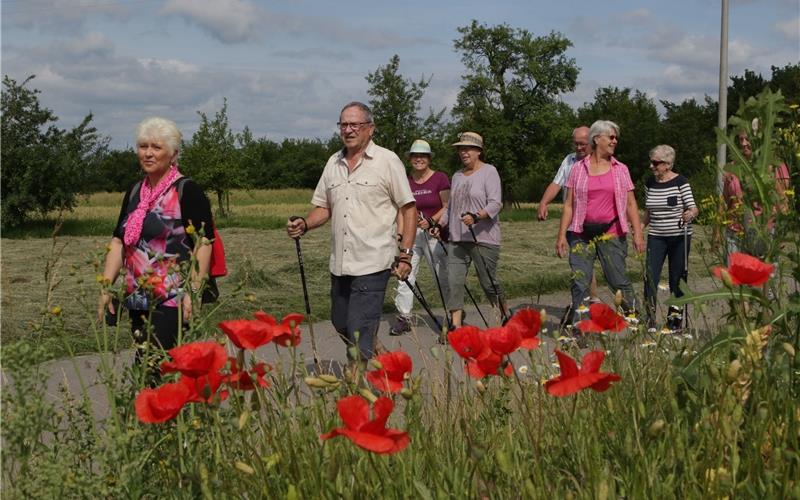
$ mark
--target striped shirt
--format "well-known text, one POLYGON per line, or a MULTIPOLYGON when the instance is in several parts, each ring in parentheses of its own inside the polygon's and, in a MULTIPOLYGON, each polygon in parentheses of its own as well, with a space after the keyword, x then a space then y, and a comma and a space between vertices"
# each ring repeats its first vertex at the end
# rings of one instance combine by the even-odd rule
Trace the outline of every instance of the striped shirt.
MULTIPOLYGON (((569 230, 575 233, 582 233, 584 222, 587 216, 589 175, 588 170, 591 156, 587 156, 575 163, 570 174, 566 187, 573 190, 573 215, 569 230)), ((611 161, 611 169, 614 185, 614 202, 623 236, 629 231, 627 215, 627 193, 634 188, 627 166, 612 156, 611 161)))
MULTIPOLYGON (((683 227, 679 225, 683 213, 688 209, 696 206, 689 182, 683 175, 678 174, 675 178, 665 182, 657 182, 653 176, 646 182, 645 191, 646 198, 645 205, 649 215, 650 236, 679 236, 683 234, 683 227)), ((692 234, 691 222, 687 229, 688 234, 692 234)))

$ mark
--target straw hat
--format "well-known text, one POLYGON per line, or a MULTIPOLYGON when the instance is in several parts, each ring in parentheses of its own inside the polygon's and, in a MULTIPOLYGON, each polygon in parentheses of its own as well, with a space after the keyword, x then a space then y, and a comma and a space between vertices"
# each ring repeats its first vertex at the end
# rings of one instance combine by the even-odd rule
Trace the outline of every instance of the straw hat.
POLYGON ((433 156, 433 154, 429 143, 424 140, 418 139, 413 142, 408 153, 409 155, 414 154, 425 154, 433 156))
POLYGON ((471 146, 480 148, 482 151, 483 147, 483 138, 478 134, 474 132, 462 132, 458 137, 458 142, 452 144, 452 146, 471 146))

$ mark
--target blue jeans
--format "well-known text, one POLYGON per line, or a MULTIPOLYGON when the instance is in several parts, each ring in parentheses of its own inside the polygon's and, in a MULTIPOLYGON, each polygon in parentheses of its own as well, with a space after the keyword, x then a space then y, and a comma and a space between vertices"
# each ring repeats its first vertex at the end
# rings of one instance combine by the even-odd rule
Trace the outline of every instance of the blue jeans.
POLYGON ((596 258, 600 260, 601 268, 606 280, 614 293, 618 290, 622 290, 623 298, 623 309, 627 311, 636 310, 636 299, 630 279, 626 275, 627 240, 625 236, 615 237, 605 240, 597 240, 587 243, 570 230, 567 234, 567 240, 570 247, 569 262, 573 275, 571 288, 573 317, 577 314, 577 310, 581 304, 588 305, 590 283, 593 275, 594 262, 596 258))
POLYGON ((343 339, 348 348, 347 355, 350 360, 353 356, 350 351, 350 346, 357 346, 362 360, 367 360, 373 357, 385 293, 390 273, 389 269, 362 276, 339 276, 331 275, 331 320, 335 329, 343 339))
POLYGON ((686 259, 691 245, 691 234, 686 237, 686 245, 684 249, 684 236, 648 236, 647 245, 647 276, 645 276, 645 297, 648 307, 649 318, 654 318, 656 307, 657 287, 660 279, 664 261, 668 259, 669 290, 676 297, 681 297, 684 293, 680 290, 679 283, 680 279, 688 279, 685 273, 686 259))

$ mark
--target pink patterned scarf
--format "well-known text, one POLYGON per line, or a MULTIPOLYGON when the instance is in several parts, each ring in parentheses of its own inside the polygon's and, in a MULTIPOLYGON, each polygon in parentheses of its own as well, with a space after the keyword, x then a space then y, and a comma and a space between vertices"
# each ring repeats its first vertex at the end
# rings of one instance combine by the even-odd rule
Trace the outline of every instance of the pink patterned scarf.
POLYGON ((140 199, 136 209, 128 215, 124 236, 124 241, 125 245, 133 245, 140 239, 144 219, 155 203, 164 192, 182 175, 178 170, 177 165, 172 164, 169 171, 159 182, 154 189, 149 184, 149 179, 145 178, 141 183, 140 195, 140 199))

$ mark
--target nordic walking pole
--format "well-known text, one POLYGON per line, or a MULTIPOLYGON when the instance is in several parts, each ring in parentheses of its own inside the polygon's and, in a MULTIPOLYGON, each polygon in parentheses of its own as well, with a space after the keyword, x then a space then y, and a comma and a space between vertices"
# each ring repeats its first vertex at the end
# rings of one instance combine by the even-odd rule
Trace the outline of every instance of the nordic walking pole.
MULTIPOLYGON (((478 305, 476 300, 468 287, 465 282, 464 288, 467 294, 477 311, 482 320, 487 328, 489 328, 488 322, 482 312, 478 305)), ((443 242, 439 238, 437 241, 443 250, 446 256, 449 254, 443 242)))
MULTIPOLYGON (((684 245, 684 267, 682 277, 684 282, 688 287, 688 227, 689 223, 685 221, 681 218, 678 225, 683 227, 684 245)), ((683 307, 682 328, 685 334, 689 327, 688 318, 688 304, 684 304, 683 307)))
MULTIPOLYGON (((498 302, 498 306, 500 310, 503 322, 504 323, 507 321, 508 317, 499 294, 499 289, 494 279, 490 274, 484 258, 481 252, 477 238, 472 225, 467 225, 476 246, 476 250, 479 256, 485 271, 490 280, 496 298, 498 302)), ((472 217, 474 222, 478 221, 477 214, 464 212, 461 216, 468 215, 472 217)))
MULTIPOLYGON (((311 319, 311 311, 304 266, 304 261, 301 248, 300 237, 294 238, 299 266, 304 298, 306 314, 308 318, 308 325, 310 334, 312 351, 316 368, 318 373, 321 372, 321 365, 316 346, 316 342, 313 325, 313 321, 311 319)), ((289 220, 294 221, 301 217, 295 216, 291 216, 289 220)))
MULTIPOLYGON (((423 230, 425 241, 425 246, 424 251, 434 276, 437 287, 443 307, 446 321, 448 325, 448 328, 452 326, 452 322, 448 313, 446 302, 443 292, 438 274, 436 270, 436 264, 430 249, 430 237, 428 234, 427 230, 423 230)), ((424 218, 424 215, 420 212, 419 214, 420 218, 424 218)))
MULTIPOLYGON (((442 325, 438 320, 433 313, 424 297, 416 287, 407 279, 400 280, 407 285, 417 300, 423 307, 435 324, 438 329, 440 336, 442 331, 442 325)), ((397 266, 396 262, 393 267, 397 266)))

